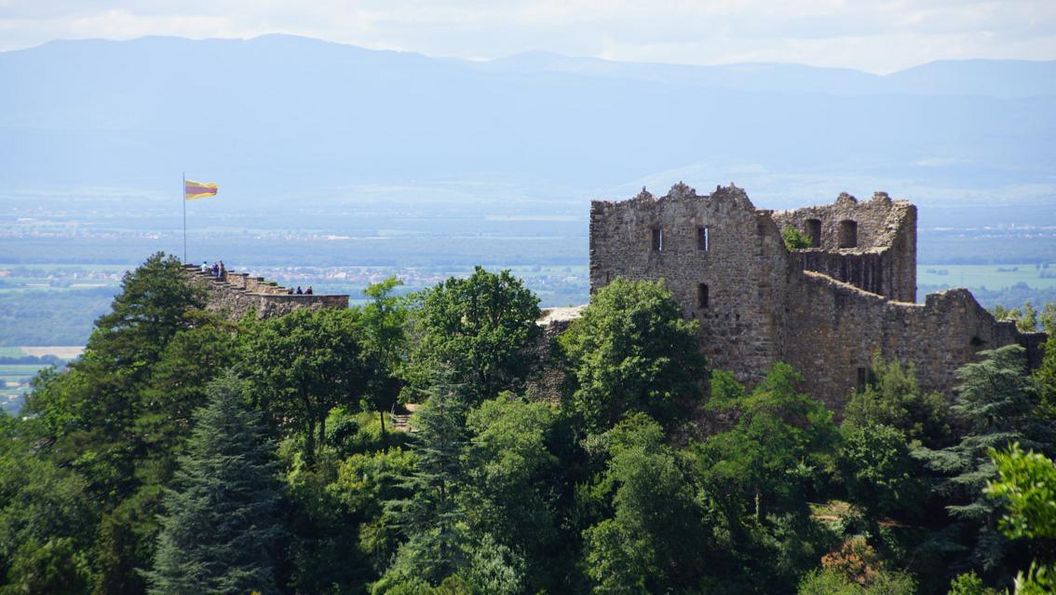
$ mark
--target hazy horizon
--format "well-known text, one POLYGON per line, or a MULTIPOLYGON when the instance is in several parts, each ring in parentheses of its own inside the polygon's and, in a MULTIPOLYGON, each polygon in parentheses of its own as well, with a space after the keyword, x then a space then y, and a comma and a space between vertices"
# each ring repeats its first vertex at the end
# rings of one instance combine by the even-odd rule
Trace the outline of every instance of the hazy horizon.
POLYGON ((328 1, 300 2, 292 6, 243 0, 141 3, 130 0, 11 0, 0 5, 0 50, 27 48, 58 39, 129 39, 158 35, 198 39, 217 38, 249 39, 272 33, 290 34, 372 49, 407 51, 435 57, 489 60, 538 51, 627 62, 699 65, 747 63, 785 63, 844 68, 884 74, 939 60, 974 59, 1056 60, 1056 4, 1042 0, 969 0, 953 3, 942 0, 835 2, 795 0, 777 5, 759 0, 728 2, 680 2, 659 6, 642 6, 632 2, 592 0, 482 3, 471 0, 424 2, 417 0, 370 0, 349 5, 328 1))

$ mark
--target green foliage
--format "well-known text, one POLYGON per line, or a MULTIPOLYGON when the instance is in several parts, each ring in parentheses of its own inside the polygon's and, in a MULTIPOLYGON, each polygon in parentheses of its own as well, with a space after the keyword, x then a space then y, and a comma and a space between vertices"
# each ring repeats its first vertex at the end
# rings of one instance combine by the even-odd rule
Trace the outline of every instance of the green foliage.
POLYGON ((359 335, 366 364, 367 379, 364 397, 372 409, 379 412, 382 434, 384 430, 385 413, 391 409, 396 402, 403 384, 401 377, 408 354, 408 343, 404 331, 409 315, 409 310, 406 299, 392 295, 393 290, 402 283, 393 276, 370 286, 363 292, 372 301, 361 307, 358 321, 359 335))
POLYGON ((157 485, 148 485, 141 488, 131 497, 123 501, 112 511, 104 516, 99 525, 93 553, 97 570, 94 593, 100 594, 141 593, 146 590, 146 581, 140 569, 149 566, 154 556, 156 540, 160 527, 158 516, 162 511, 162 489, 157 485))
POLYGON ((174 489, 166 494, 156 555, 152 571, 148 574, 151 593, 175 593, 275 591, 274 570, 276 551, 282 532, 278 517, 280 496, 273 446, 267 437, 259 415, 246 406, 243 382, 229 373, 209 386, 210 403, 197 414, 197 422, 185 456, 180 458, 174 489))
POLYGON ((781 233, 782 238, 787 249, 790 251, 810 248, 813 244, 813 238, 791 225, 787 225, 782 228, 781 233))
MULTIPOLYGON (((472 534, 483 536, 494 541, 496 552, 507 550, 525 553, 530 558, 518 564, 538 562, 528 574, 535 579, 542 579, 552 568, 552 563, 546 561, 558 546, 555 483, 554 479, 560 462, 548 447, 555 421, 555 414, 551 407, 543 403, 530 403, 504 392, 495 399, 486 401, 470 412, 467 419, 470 441, 463 453, 465 484, 460 504, 466 512, 466 522, 472 534)), ((468 580, 477 584, 472 575, 467 575, 468 580)))
POLYGON ((420 294, 420 307, 414 314, 413 325, 416 343, 411 355, 411 369, 407 371, 417 386, 424 387, 441 371, 463 387, 463 391, 475 402, 494 397, 503 390, 515 389, 530 371, 532 360, 528 349, 541 332, 536 322, 540 315, 539 299, 506 269, 495 275, 478 266, 469 278, 452 278, 420 294))
POLYGON ((971 561, 974 567, 987 571, 1001 570, 1008 548, 1008 541, 996 531, 996 511, 994 502, 985 496, 984 489, 986 482, 996 477, 996 467, 987 454, 992 449, 1001 449, 1016 441, 1032 446, 1052 443, 1052 424, 1034 415, 1038 401, 1034 383, 1026 371, 1024 349, 1015 344, 998 349, 982 352, 983 360, 968 364, 957 372, 961 382, 952 410, 966 431, 958 443, 941 450, 917 449, 914 453, 927 467, 938 475, 934 492, 946 502, 946 509, 957 523, 960 531, 972 536, 968 544, 955 543, 945 547, 968 547, 971 551, 971 561))
POLYGON ((948 595, 1002 595, 1006 592, 985 586, 981 578, 974 572, 967 572, 959 575, 952 580, 948 591, 948 595))
POLYGON ((336 480, 328 489, 360 523, 358 527, 359 539, 358 548, 376 571, 383 571, 390 561, 400 542, 398 528, 399 518, 382 505, 386 502, 406 500, 411 494, 400 479, 410 476, 414 471, 416 462, 414 454, 408 449, 390 448, 386 450, 352 455, 341 463, 336 480))
MULTIPOLYGON (((1011 539, 1023 538, 1053 540, 1056 536, 1056 466, 1051 459, 1035 452, 1024 452, 1018 443, 1014 443, 1006 451, 1000 452, 994 450, 990 452, 998 471, 998 479, 987 484, 986 492, 990 497, 999 499, 1009 510, 1001 519, 1000 526, 1004 534, 1011 539)), ((1016 580, 1016 593, 1050 593, 1056 591, 1056 569, 1051 558, 1041 561, 1035 560, 1026 574, 1020 573, 1016 580)))
POLYGON ((1036 332, 1040 327, 1039 313, 1034 307, 1032 303, 1028 301, 1022 307, 1008 309, 1001 305, 994 306, 991 310, 991 312, 997 320, 1011 320, 1015 322, 1017 329, 1023 332, 1036 332))
POLYGON ((913 595, 917 589, 916 581, 908 574, 903 572, 893 572, 885 568, 881 559, 864 538, 857 536, 844 541, 838 551, 831 552, 822 558, 821 563, 822 568, 810 572, 799 582, 798 595, 826 595, 832 593, 842 595, 874 594, 893 595, 913 595))
POLYGON ((665 444, 662 427, 643 413, 635 413, 598 438, 598 447, 607 458, 604 470, 589 488, 590 498, 612 511, 607 517, 584 531, 584 570, 599 592, 660 592, 670 589, 687 588, 700 579, 703 544, 700 538, 703 532, 702 520, 694 501, 693 489, 674 451, 665 444))
POLYGON ((844 410, 845 423, 853 427, 866 428, 881 424, 901 430, 907 438, 933 448, 943 446, 948 442, 950 435, 948 404, 940 393, 925 393, 919 389, 914 366, 903 367, 896 361, 885 362, 878 353, 873 357, 871 368, 876 378, 875 382, 866 386, 864 390, 853 393, 844 410))
POLYGON ((693 400, 699 397, 699 380, 703 372, 704 362, 697 345, 697 322, 683 320, 681 309, 661 282, 629 281, 618 278, 595 295, 581 316, 559 340, 571 361, 571 372, 575 381, 575 388, 566 404, 570 413, 579 417, 588 431, 599 432, 610 427, 629 411, 643 411, 664 422, 673 421, 679 399, 693 400))
POLYGON ((432 586, 466 566, 465 546, 466 532, 464 520, 465 513, 456 505, 460 490, 464 484, 461 453, 468 439, 466 420, 469 408, 469 397, 450 385, 439 383, 416 415, 417 432, 412 443, 416 466, 411 474, 403 478, 402 486, 410 496, 390 501, 386 504, 394 518, 398 518, 401 531, 406 537, 388 570, 372 588, 373 592, 383 592, 412 580, 423 580, 432 586))
MULTIPOLYGON (((877 383, 851 397, 840 433, 826 408, 800 390, 812 382, 779 363, 750 391, 722 370, 711 374, 708 405, 697 411, 702 368, 695 323, 687 321, 662 284, 618 280, 598 294, 548 363, 570 378, 562 405, 530 401, 511 392, 536 370, 538 300, 507 272, 450 280, 410 300, 394 296, 395 278, 369 288, 367 305, 230 324, 199 310, 202 295, 182 282, 178 263, 157 254, 129 275, 111 313, 102 318, 84 359, 66 371, 40 374, 22 420, 0 416, 0 592, 120 593, 234 591, 329 593, 729 592, 907 593, 915 587, 902 565, 917 573, 920 592, 932 592, 970 565, 992 585, 1010 584, 1017 569, 1022 592, 1051 591, 1054 495, 1051 460, 1007 445, 1051 454, 1056 420, 1056 348, 1050 343, 1041 371, 1028 375, 1019 348, 995 350, 962 370, 955 406, 919 390, 913 369, 874 359, 877 383), (400 391, 430 395, 408 432, 386 433, 383 424, 400 391), (845 496, 853 511, 836 522, 812 518, 808 502, 845 496), (719 429, 705 439, 677 424, 707 418, 719 429), (861 539, 847 538, 864 532, 874 539, 886 562, 861 539), (252 392, 227 372, 244 373, 252 392)), ((988 593, 974 574, 953 583, 958 592, 988 593)), ((1051 307, 1035 317, 1045 325, 1051 307)))
POLYGON ((748 511, 744 507, 751 502, 756 518, 761 518, 770 510, 807 514, 805 492, 832 466, 831 453, 838 437, 831 413, 819 402, 795 388, 802 380, 801 376, 787 364, 777 363, 751 394, 743 397, 744 390, 725 374, 713 374, 712 388, 719 387, 716 406, 737 414, 737 421, 732 429, 712 436, 699 448, 697 460, 702 477, 733 518, 739 518, 748 511))
POLYGON ((838 571, 830 569, 820 569, 809 572, 800 583, 797 591, 797 595, 864 595, 868 594, 887 595, 914 595, 917 591, 917 583, 909 574, 901 572, 881 572, 873 583, 868 586, 864 586, 847 578, 838 571))
POLYGON ((153 255, 139 267, 124 276, 121 292, 115 297, 111 311, 98 319, 82 360, 95 360, 109 368, 135 377, 149 371, 149 364, 157 361, 168 342, 179 331, 190 327, 192 322, 188 315, 191 311, 204 307, 204 295, 201 289, 187 283, 182 273, 182 265, 177 258, 159 252, 153 255))
POLYGON ((298 432, 302 438, 306 461, 313 464, 317 445, 326 443, 326 419, 331 409, 338 406, 355 408, 365 387, 368 374, 361 357, 362 348, 357 337, 358 319, 356 311, 327 309, 316 310, 300 309, 286 315, 265 320, 250 330, 244 347, 243 366, 254 386, 253 397, 280 430, 298 432))
POLYGON ((1043 356, 1041 364, 1034 372, 1034 377, 1038 384, 1039 396, 1039 415, 1051 419, 1056 419, 1056 328, 1049 330, 1047 338, 1043 346, 1043 356))
POLYGON ((141 393, 139 413, 134 423, 135 432, 140 435, 150 461, 139 463, 140 477, 149 472, 157 472, 157 478, 142 477, 147 484, 166 483, 171 476, 175 462, 175 457, 183 452, 185 442, 193 427, 194 412, 207 403, 206 386, 223 372, 232 369, 237 360, 237 338, 232 329, 215 319, 203 318, 201 326, 176 333, 161 353, 159 361, 153 367, 148 385, 141 393))
POLYGON ((0 456, 0 578, 10 592, 43 593, 77 593, 86 591, 90 575, 89 561, 86 555, 91 538, 96 512, 86 493, 87 485, 79 477, 46 461, 33 457, 29 451, 6 452, 0 456))
POLYGON ((132 427, 144 410, 141 395, 148 385, 155 366, 174 336, 197 325, 196 309, 204 304, 201 291, 184 282, 180 261, 159 253, 150 257, 142 266, 124 276, 121 293, 114 299, 112 310, 100 318, 81 358, 72 364, 67 373, 53 376, 37 386, 27 399, 24 413, 41 418, 55 442, 52 449, 55 459, 83 473, 89 481, 89 489, 113 505, 136 490, 137 457, 144 449, 132 427))
POLYGON ((988 496, 1002 500, 1009 512, 1001 518, 1001 528, 1009 538, 1056 538, 1056 466, 1050 458, 1035 452, 1024 452, 1017 442, 1004 451, 992 451, 991 455, 997 468, 998 478, 987 483, 986 492, 988 496))
POLYGON ((914 464, 904 433, 889 426, 877 425, 870 428, 851 426, 845 426, 842 432, 843 439, 837 452, 837 465, 850 500, 864 509, 868 518, 875 520, 900 510, 915 500, 914 464))

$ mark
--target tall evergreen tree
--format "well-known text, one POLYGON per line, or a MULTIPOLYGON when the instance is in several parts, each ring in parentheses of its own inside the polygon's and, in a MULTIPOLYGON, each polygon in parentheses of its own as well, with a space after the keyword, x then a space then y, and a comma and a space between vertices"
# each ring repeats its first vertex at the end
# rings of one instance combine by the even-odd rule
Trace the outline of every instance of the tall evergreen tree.
POLYGON ((404 480, 410 498, 387 503, 407 539, 400 548, 392 564, 380 581, 374 585, 374 592, 384 592, 400 585, 421 585, 421 580, 434 586, 463 568, 467 562, 464 551, 465 531, 462 512, 458 505, 458 495, 463 481, 462 454, 468 440, 466 421, 469 409, 467 397, 455 387, 439 382, 415 420, 416 432, 412 447, 416 456, 414 471, 404 480))
POLYGON ((199 412, 187 454, 181 458, 175 477, 175 488, 167 493, 153 569, 148 575, 151 593, 170 594, 213 592, 275 592, 274 569, 275 550, 282 532, 278 514, 280 495, 273 449, 258 415, 245 404, 243 384, 231 373, 209 385, 210 403, 199 412))
POLYGON ((985 484, 996 477, 996 468, 988 453, 993 449, 1002 449, 1015 442, 1037 449, 1047 449, 1052 443, 1053 430, 1051 421, 1035 415, 1038 403, 1037 385, 1027 371, 1024 349, 1016 344, 980 353, 984 360, 965 365, 957 372, 961 382, 952 410, 967 430, 958 443, 942 450, 919 449, 913 452, 938 476, 934 491, 947 502, 946 509, 955 521, 948 531, 938 538, 947 540, 949 535, 968 535, 969 543, 940 543, 941 548, 961 547, 971 550, 970 564, 989 573, 1001 572, 1009 541, 996 530, 996 503, 984 495, 985 484))

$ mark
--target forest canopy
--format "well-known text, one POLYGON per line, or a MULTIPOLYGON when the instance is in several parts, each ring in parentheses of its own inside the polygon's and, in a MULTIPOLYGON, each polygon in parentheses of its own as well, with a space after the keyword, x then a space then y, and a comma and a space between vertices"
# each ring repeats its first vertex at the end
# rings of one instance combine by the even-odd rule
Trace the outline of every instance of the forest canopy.
POLYGON ((394 278, 368 288, 364 305, 344 310, 300 310, 277 318, 232 320, 205 309, 204 293, 184 280, 178 259, 157 253, 126 276, 109 312, 98 319, 83 356, 62 372, 42 372, 19 417, 0 417, 0 593, 263 593, 945 593, 1048 592, 1056 575, 1056 470, 1056 338, 1051 327, 1041 368, 1030 372, 1022 347, 1010 346, 978 353, 946 395, 921 392, 915 368, 875 358, 869 382, 835 412, 811 395, 811 377, 778 361, 751 383, 705 362, 698 349, 698 333, 661 282, 617 280, 599 291, 568 329, 539 327, 539 299, 509 272, 481 269, 401 298, 394 278))

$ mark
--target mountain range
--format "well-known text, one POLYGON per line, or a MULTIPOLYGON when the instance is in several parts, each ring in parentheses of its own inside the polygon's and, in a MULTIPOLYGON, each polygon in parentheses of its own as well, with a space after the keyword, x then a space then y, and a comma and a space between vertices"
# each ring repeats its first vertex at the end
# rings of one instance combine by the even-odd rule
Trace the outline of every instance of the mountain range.
MULTIPOLYGON (((178 171, 219 178, 232 201, 339 191, 343 188, 427 184, 509 183, 523 193, 583 196, 683 178, 698 183, 755 182, 772 196, 781 192, 767 185, 767 176, 807 176, 818 180, 856 178, 886 181, 888 189, 966 189, 1052 186, 1056 162, 1056 61, 967 60, 933 62, 884 76, 852 70, 785 64, 739 64, 710 66, 628 63, 535 52, 489 61, 472 61, 375 50, 286 35, 270 35, 248 40, 147 38, 125 41, 56 41, 34 48, 0 53, 0 175, 11 189, 98 186, 169 190, 178 171)), ((864 195, 876 188, 852 188, 864 195)))

